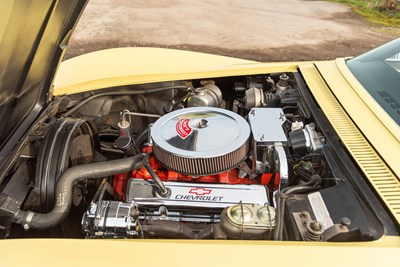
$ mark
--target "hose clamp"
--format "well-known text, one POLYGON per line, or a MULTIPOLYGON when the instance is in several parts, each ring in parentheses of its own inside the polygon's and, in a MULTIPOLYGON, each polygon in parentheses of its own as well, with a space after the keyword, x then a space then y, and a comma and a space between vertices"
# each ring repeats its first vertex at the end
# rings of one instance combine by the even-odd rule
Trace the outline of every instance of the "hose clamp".
POLYGON ((33 217, 35 214, 34 212, 29 211, 28 210, 24 219, 23 225, 22 225, 24 230, 27 231, 30 229, 30 225, 33 217))

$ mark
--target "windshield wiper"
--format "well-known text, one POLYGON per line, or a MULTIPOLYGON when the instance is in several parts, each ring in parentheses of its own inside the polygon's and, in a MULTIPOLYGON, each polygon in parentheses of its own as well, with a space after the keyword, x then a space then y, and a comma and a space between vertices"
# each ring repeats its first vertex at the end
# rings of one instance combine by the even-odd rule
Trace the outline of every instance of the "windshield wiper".
POLYGON ((377 91, 378 94, 388 105, 390 107, 399 115, 400 115, 400 105, 391 97, 390 96, 387 92, 383 91, 377 91))

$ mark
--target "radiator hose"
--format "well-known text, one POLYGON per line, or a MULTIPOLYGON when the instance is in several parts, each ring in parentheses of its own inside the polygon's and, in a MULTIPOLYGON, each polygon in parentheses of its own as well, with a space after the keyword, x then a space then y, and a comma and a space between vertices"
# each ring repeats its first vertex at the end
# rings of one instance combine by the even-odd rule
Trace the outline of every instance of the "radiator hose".
POLYGON ((56 226, 66 218, 71 208, 72 198, 72 186, 77 182, 89 179, 101 178, 113 175, 115 174, 128 172, 141 167, 144 154, 139 154, 132 157, 121 159, 103 162, 81 165, 69 168, 61 175, 57 183, 55 193, 56 198, 55 205, 51 211, 47 213, 38 213, 36 212, 19 210, 15 215, 13 219, 13 223, 21 224, 25 230, 32 229, 42 230, 52 228, 56 226))

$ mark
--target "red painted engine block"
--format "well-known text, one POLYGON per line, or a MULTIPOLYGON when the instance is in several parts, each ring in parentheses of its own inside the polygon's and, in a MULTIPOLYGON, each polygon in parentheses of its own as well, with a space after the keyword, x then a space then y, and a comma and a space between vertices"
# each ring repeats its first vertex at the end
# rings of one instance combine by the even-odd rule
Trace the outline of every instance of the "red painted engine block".
MULTIPOLYGON (((260 181, 256 182, 256 181, 250 178, 238 178, 238 169, 233 169, 229 171, 213 175, 200 176, 196 177, 178 173, 171 170, 166 169, 159 163, 157 161, 154 156, 150 156, 150 165, 162 181, 175 181, 199 183, 229 184, 260 184, 273 187, 277 187, 279 183, 278 175, 276 173, 274 181, 270 181, 274 175, 274 174, 267 173, 262 175, 260 181), (274 182, 272 186, 270 184, 270 182, 274 182)), ((143 167, 141 169, 132 171, 132 173, 118 174, 113 176, 113 181, 112 185, 116 193, 120 196, 122 200, 125 200, 125 193, 128 179, 131 178, 150 179, 151 181, 152 178, 148 171, 143 167)))

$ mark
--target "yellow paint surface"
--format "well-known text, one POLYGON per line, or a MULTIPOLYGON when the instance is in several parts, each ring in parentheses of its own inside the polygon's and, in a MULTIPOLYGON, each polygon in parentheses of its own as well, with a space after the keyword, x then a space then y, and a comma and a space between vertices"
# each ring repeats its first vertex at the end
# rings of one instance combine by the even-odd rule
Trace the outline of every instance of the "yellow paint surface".
POLYGON ((346 67, 343 58, 336 61, 318 62, 315 64, 328 85, 343 107, 361 131, 373 145, 375 149, 390 167, 397 176, 400 177, 400 162, 399 158, 400 152, 400 127, 395 123, 358 82, 351 74, 346 67), (340 69, 336 66, 339 62, 340 69), (348 76, 343 76, 343 72, 348 76))
POLYGON ((297 66, 297 62, 285 63, 260 63, 252 61, 200 53, 179 50, 155 48, 135 48, 117 48, 97 51, 72 58, 61 63, 54 82, 54 95, 70 94, 118 86, 156 82, 177 80, 194 79, 241 75, 248 75, 260 73, 271 73, 281 71, 296 71, 297 66))
POLYGON ((320 267, 357 266, 367 267, 376 266, 397 266, 400 259, 400 237, 386 237, 375 242, 355 243, 319 243, 297 242, 262 241, 185 241, 163 240, 77 240, 37 239, 0 241, 0 266, 4 267, 25 266, 37 267, 56 266, 95 266, 100 267, 107 266, 157 266, 176 267, 183 266, 187 267, 222 266, 238 267, 257 266, 297 266, 320 267))

